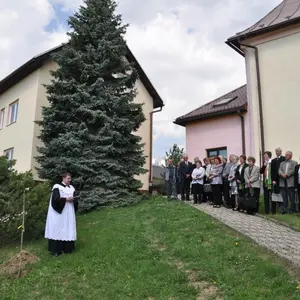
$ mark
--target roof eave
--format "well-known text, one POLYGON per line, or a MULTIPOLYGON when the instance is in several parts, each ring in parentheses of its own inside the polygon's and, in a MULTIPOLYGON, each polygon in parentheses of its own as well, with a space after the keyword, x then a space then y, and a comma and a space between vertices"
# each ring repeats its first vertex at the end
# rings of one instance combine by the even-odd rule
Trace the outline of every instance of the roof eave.
POLYGON ((137 60, 127 45, 127 52, 128 50, 127 58, 129 61, 134 62, 136 68, 139 74, 141 80, 145 86, 149 93, 153 99, 153 108, 160 108, 164 107, 164 103, 157 91, 154 87, 146 74, 137 60))
POLYGON ((225 41, 225 43, 239 54, 243 56, 244 58, 245 56, 245 55, 243 51, 234 43, 229 41, 225 41))
MULTIPOLYGON (((45 61, 49 58, 52 53, 60 50, 64 45, 60 45, 45 52, 36 56, 25 63, 17 69, 0 81, 0 95, 16 84, 24 78, 42 66, 45 61)), ((127 59, 131 62, 133 62, 145 87, 153 99, 153 108, 160 108, 164 107, 164 103, 160 96, 154 87, 144 71, 133 54, 132 54, 131 50, 127 47, 127 59)))
POLYGON ((294 25, 295 24, 300 23, 300 17, 296 17, 298 18, 291 19, 284 22, 280 23, 270 26, 251 32, 243 34, 243 33, 235 35, 235 36, 228 38, 226 42, 225 43, 231 47, 240 54, 242 53, 237 50, 238 49, 242 50, 240 48, 239 40, 245 40, 262 34, 269 33, 276 30, 281 29, 290 25, 294 25), (234 47, 230 46, 234 44, 234 47), (237 46, 237 49, 233 48, 237 46))
POLYGON ((206 120, 212 118, 223 116, 230 115, 238 113, 242 113, 247 112, 247 104, 245 104, 241 106, 233 109, 211 113, 198 116, 190 117, 181 119, 179 118, 176 119, 173 123, 180 126, 186 127, 186 125, 192 122, 206 120))

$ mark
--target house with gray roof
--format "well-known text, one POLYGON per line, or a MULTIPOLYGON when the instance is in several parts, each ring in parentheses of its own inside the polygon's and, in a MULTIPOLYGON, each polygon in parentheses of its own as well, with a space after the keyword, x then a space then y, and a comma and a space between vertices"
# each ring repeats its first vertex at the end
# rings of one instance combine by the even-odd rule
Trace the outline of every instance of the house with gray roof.
POLYGON ((300 145, 294 133, 299 128, 300 94, 300 83, 299 79, 300 65, 300 0, 284 0, 276 7, 247 29, 239 32, 227 39, 226 44, 245 58, 247 84, 186 114, 176 119, 174 123, 186 127, 186 145, 187 151, 191 157, 221 155, 226 156, 230 153, 250 155, 256 157, 258 164, 264 152, 268 150, 274 152, 275 148, 279 146, 285 151, 290 149, 294 154, 294 159, 300 161, 300 145))

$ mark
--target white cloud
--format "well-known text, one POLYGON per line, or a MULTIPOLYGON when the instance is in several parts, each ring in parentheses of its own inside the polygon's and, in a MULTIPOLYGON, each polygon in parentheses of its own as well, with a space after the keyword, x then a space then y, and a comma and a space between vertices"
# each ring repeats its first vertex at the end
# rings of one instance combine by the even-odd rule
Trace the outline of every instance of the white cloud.
MULTIPOLYGON (((182 127, 176 126, 172 123, 175 118, 240 85, 244 84, 245 80, 244 59, 223 43, 227 38, 251 25, 261 17, 280 3, 280 0, 255 0, 251 1, 243 0, 191 0, 187 1, 177 0, 154 0, 150 1, 130 0, 118 0, 119 4, 118 11, 124 15, 124 20, 130 23, 126 37, 130 47, 165 102, 163 112, 155 114, 154 145, 162 155, 170 147, 169 142, 173 139, 183 144, 185 131, 182 127)), ((66 20, 56 20, 60 25, 50 32, 45 29, 47 25, 57 17, 54 7, 61 9, 59 15, 73 12, 82 2, 81 0, 23 0, 5 1, 1 0, 0 5, 0 54, 2 59, 0 73, 0 79, 35 55, 57 45, 66 40, 64 25, 66 20)))
POLYGON ((0 1, 0 55, 1 59, 0 78, 2 78, 22 64, 27 60, 31 58, 40 52, 46 51, 49 45, 54 46, 51 42, 57 34, 57 32, 49 33, 44 29, 55 16, 54 9, 48 0, 15 0, 13 1, 0 1))

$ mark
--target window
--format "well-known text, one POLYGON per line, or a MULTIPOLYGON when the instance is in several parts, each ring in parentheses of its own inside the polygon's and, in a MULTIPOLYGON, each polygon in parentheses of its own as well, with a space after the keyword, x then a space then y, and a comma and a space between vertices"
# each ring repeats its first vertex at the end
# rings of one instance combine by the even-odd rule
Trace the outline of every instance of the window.
POLYGON ((225 105, 228 104, 237 98, 238 97, 233 97, 229 98, 225 98, 221 100, 220 100, 216 103, 213 104, 214 107, 219 106, 225 105))
POLYGON ((208 149, 207 152, 207 157, 213 157, 221 155, 222 156, 225 158, 227 158, 227 147, 221 147, 223 148, 208 149))
POLYGON ((8 160, 13 160, 14 148, 10 148, 5 150, 4 151, 4 156, 6 156, 8 160))
POLYGON ((20 102, 16 101, 15 102, 9 105, 8 120, 8 125, 9 125, 16 122, 17 121, 18 111, 18 107, 19 103, 20 102))
POLYGON ((3 129, 4 122, 5 110, 6 109, 2 109, 0 112, 0 130, 3 129))

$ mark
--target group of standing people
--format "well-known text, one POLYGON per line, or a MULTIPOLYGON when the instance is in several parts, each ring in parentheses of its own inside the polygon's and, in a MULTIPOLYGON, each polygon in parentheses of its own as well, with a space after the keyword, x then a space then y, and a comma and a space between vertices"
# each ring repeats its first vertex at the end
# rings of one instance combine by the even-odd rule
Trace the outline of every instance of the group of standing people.
POLYGON ((239 156, 232 154, 229 157, 229 161, 220 156, 203 159, 203 165, 197 156, 194 160, 194 164, 188 161, 188 155, 185 154, 179 164, 176 167, 170 157, 166 166, 165 177, 168 198, 176 198, 180 192, 182 201, 189 201, 191 193, 195 204, 199 203, 207 202, 217 208, 223 205, 228 208, 238 211, 245 211, 251 215, 259 211, 259 201, 261 189, 263 185, 264 203, 264 209, 266 214, 270 213, 275 214, 278 206, 282 203, 282 214, 287 214, 288 208, 292 214, 297 211, 295 199, 300 187, 300 166, 296 162, 292 160, 292 151, 287 151, 284 157, 280 148, 275 149, 276 157, 272 160, 272 154, 269 150, 264 153, 264 162, 261 167, 256 165, 256 159, 250 155, 248 158, 244 155, 239 156))

